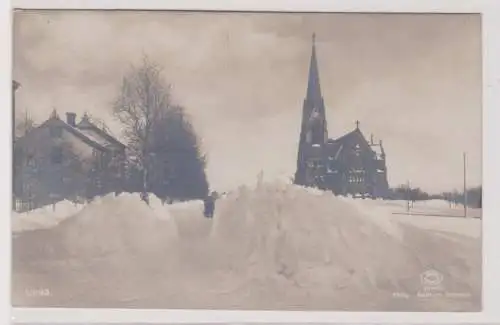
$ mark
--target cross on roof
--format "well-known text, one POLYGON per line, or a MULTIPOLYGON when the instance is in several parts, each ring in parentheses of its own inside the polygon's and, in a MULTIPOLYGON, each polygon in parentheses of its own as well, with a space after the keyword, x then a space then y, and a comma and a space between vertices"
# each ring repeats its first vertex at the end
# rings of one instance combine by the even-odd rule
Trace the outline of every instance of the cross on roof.
POLYGON ((356 129, 359 129, 359 124, 360 124, 359 120, 356 120, 355 124, 356 122, 356 129))

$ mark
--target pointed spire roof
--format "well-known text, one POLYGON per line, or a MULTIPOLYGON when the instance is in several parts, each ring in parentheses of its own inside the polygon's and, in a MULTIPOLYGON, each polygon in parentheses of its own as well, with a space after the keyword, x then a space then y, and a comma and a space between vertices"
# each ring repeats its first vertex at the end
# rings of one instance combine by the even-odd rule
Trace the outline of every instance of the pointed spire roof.
POLYGON ((308 81, 307 92, 306 99, 314 103, 318 103, 322 98, 320 84, 318 65, 317 61, 316 52, 316 36, 313 32, 312 39, 312 49, 310 63, 308 81))

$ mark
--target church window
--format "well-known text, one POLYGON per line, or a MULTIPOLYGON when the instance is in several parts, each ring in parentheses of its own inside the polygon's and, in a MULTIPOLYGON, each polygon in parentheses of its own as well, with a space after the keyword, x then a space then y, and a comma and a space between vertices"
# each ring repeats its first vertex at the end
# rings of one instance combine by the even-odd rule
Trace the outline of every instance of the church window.
POLYGON ((359 144, 356 144, 354 148, 354 152, 356 156, 360 156, 361 150, 359 144))
POLYGON ((319 121, 317 121, 314 126, 313 135, 313 140, 312 138, 313 143, 322 143, 323 141, 322 136, 323 138, 323 133, 321 129, 321 125, 320 125, 319 121))
POLYGON ((312 141, 312 132, 310 131, 308 131, 306 135, 306 141, 307 143, 311 143, 312 141))

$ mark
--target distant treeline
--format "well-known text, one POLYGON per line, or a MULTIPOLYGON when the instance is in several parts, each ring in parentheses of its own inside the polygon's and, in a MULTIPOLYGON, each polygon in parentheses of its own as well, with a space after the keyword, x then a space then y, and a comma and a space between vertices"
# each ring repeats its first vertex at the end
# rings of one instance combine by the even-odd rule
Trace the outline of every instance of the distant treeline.
MULTIPOLYGON (((448 192, 444 192, 437 194, 430 194, 417 187, 409 187, 406 185, 401 185, 390 189, 390 198, 397 200, 409 200, 413 201, 432 200, 434 199, 439 200, 444 200, 451 203, 460 204, 464 204, 465 200, 465 196, 463 191, 458 191, 456 190, 448 192)), ((482 186, 478 186, 467 189, 467 205, 470 207, 482 208, 482 186)))

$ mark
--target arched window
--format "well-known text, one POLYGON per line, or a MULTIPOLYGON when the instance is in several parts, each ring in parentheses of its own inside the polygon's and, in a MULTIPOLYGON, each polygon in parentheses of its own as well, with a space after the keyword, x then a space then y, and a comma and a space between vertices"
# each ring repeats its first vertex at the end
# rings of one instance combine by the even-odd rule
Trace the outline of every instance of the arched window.
POLYGON ((356 144, 354 147, 354 152, 356 156, 360 156, 361 150, 359 144, 356 144))
POLYGON ((310 129, 306 134, 306 142, 308 143, 312 143, 312 132, 310 129))
POLYGON ((312 126, 312 133, 313 131, 312 138, 312 142, 315 144, 319 144, 323 143, 324 139, 323 138, 324 133, 322 127, 321 122, 319 118, 316 118, 312 126))

